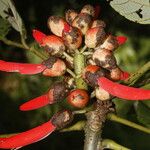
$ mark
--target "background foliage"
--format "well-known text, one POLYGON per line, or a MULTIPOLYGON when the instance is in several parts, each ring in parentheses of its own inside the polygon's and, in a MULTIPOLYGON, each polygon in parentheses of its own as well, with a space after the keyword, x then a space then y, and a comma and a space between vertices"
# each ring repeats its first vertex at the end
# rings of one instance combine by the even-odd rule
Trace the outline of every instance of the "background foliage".
MULTIPOLYGON (((147 62, 148 62, 150 55, 150 25, 143 25, 132 22, 126 19, 113 10, 109 4, 104 0, 60 0, 42 0, 44 1, 36 0, 26 0, 24 1, 14 0, 17 9, 24 22, 27 29, 28 42, 33 42, 32 34, 32 29, 36 28, 48 34, 50 33, 47 27, 47 20, 50 15, 58 15, 63 16, 66 9, 71 8, 78 10, 85 4, 100 4, 101 8, 101 13, 100 18, 106 22, 107 26, 106 32, 118 35, 124 35, 128 37, 127 43, 116 51, 116 56, 121 68, 132 73, 147 62)), ((0 104, 0 134, 20 132, 29 129, 46 121, 50 118, 52 114, 58 110, 60 106, 56 105, 52 106, 48 106, 35 111, 25 112, 20 112, 18 109, 19 105, 28 100, 43 94, 49 87, 53 83, 51 79, 38 75, 30 76, 24 75, 20 75, 16 73, 10 73, 0 72, 0 95, 1 99, 0 104)), ((150 148, 150 144, 149 142, 150 136, 142 132, 116 123, 107 122, 104 128, 103 137, 112 139, 121 144, 134 150, 145 150, 150 148)), ((66 150, 77 150, 83 149, 84 136, 84 132, 82 132, 54 133, 44 140, 21 149, 26 150, 38 150, 42 149, 59 150, 57 149, 66 150)), ((131 120, 135 122, 139 122, 145 126, 150 127, 150 102, 137 102, 121 101, 119 99, 115 101, 118 115, 131 120)), ((41 60, 27 51, 13 47, 8 46, 0 42, 0 58, 7 61, 26 62, 39 63, 41 60)), ((0 17, 0 36, 4 36, 7 35, 7 38, 16 41, 18 40, 19 34, 10 28, 9 24, 0 17)), ((150 77, 150 72, 146 75, 150 77)), ((150 88, 149 84, 146 88, 150 88)))

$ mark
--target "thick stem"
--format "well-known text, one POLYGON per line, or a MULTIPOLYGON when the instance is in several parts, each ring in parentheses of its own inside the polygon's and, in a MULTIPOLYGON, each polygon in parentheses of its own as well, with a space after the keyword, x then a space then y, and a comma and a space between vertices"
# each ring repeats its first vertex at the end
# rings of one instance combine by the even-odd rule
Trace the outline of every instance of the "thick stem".
MULTIPOLYGON (((85 56, 83 54, 79 53, 75 53, 74 58, 74 69, 76 76, 81 76, 81 74, 82 72, 85 67, 85 56)), ((85 82, 82 78, 83 77, 79 77, 75 79, 76 85, 78 89, 83 89, 87 90, 87 84, 85 82)))
POLYGON ((112 113, 111 113, 107 115, 107 119, 111 120, 112 121, 120 123, 131 127, 137 129, 146 133, 150 134, 150 129, 137 124, 133 122, 127 120, 119 117, 116 115, 112 113))
POLYGON ((112 104, 110 101, 98 101, 96 105, 96 109, 93 111, 91 111, 86 114, 87 120, 86 126, 85 129, 85 139, 84 150, 97 150, 99 147, 101 139, 102 128, 106 119, 108 112, 111 110, 112 104))

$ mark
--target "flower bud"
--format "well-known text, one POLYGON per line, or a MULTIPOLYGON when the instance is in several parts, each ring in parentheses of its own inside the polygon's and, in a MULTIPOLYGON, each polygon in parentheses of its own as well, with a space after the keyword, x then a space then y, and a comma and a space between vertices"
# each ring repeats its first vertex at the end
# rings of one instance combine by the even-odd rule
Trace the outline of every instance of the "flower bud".
POLYGON ((99 48, 94 52, 92 57, 96 64, 97 65, 109 70, 115 69, 117 67, 116 60, 112 52, 106 49, 103 49, 99 48))
POLYGON ((101 20, 94 20, 92 23, 91 28, 100 27, 105 28, 106 26, 105 22, 101 20))
POLYGON ((52 76, 50 77, 60 76, 64 74, 65 74, 66 70, 66 65, 65 64, 61 59, 54 57, 50 56, 52 57, 48 57, 50 58, 48 59, 47 60, 43 62, 43 66, 44 64, 47 68, 43 71, 43 75, 46 76, 52 76))
POLYGON ((76 28, 81 29, 79 30, 83 33, 81 34, 85 34, 90 27, 92 22, 92 19, 90 15, 86 13, 81 13, 78 15, 77 16, 73 21, 72 24, 73 27, 78 27, 76 28))
POLYGON ((95 15, 95 8, 92 6, 88 4, 89 5, 86 5, 82 8, 81 13, 85 13, 92 16, 93 18, 95 15))
POLYGON ((78 108, 82 108, 86 106, 89 100, 89 96, 87 92, 88 91, 86 91, 82 89, 75 89, 77 90, 72 90, 74 91, 70 92, 67 98, 67 102, 71 105, 78 108))
POLYGON ((112 80, 117 81, 121 79, 122 71, 121 72, 120 68, 116 67, 118 68, 115 68, 111 70, 110 69, 110 73, 109 78, 112 80))
POLYGON ((99 45, 103 43, 106 35, 104 29, 100 27, 94 27, 96 28, 91 28, 86 32, 85 37, 85 42, 86 46, 90 48, 94 48, 99 45))
POLYGON ((109 100, 110 100, 111 96, 109 93, 100 87, 97 87, 95 90, 96 97, 97 99, 102 101, 109 100))
POLYGON ((69 27, 66 28, 68 29, 64 29, 63 32, 62 36, 65 44, 69 49, 71 53, 73 49, 73 53, 74 51, 74 50, 80 47, 82 43, 82 34, 78 28, 73 27, 69 26, 69 27))
POLYGON ((54 35, 48 35, 50 36, 46 36, 43 40, 41 46, 43 46, 48 53, 53 56, 61 56, 65 50, 65 46, 62 39, 61 38, 54 35))
POLYGON ((66 21, 71 25, 73 21, 76 17, 78 14, 75 10, 70 9, 68 10, 67 11, 65 15, 66 21))
POLYGON ((64 24, 66 23, 63 18, 56 16, 51 16, 50 18, 49 16, 48 22, 48 26, 52 33, 56 35, 61 37, 62 36, 62 32, 64 28, 64 24))

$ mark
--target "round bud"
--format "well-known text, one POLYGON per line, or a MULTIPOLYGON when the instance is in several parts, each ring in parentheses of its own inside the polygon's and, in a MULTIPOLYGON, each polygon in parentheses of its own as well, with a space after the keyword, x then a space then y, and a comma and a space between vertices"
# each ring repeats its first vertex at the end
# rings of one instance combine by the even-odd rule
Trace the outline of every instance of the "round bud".
POLYGON ((60 111, 53 115, 53 117, 51 119, 52 124, 58 129, 64 128, 65 126, 72 122, 73 118, 73 113, 71 111, 67 110, 62 110, 64 111, 60 111))
POLYGON ((95 8, 92 6, 88 4, 89 5, 86 5, 82 8, 81 13, 85 13, 92 16, 93 18, 95 15, 95 8))
POLYGON ((109 93, 100 87, 97 87, 95 90, 95 94, 97 99, 102 101, 109 100, 110 100, 111 96, 109 93))
POLYGON ((52 33, 56 35, 61 37, 62 36, 62 32, 64 28, 64 24, 66 23, 63 18, 56 16, 51 16, 50 18, 49 16, 48 22, 48 26, 52 33))
POLYGON ((78 28, 72 27, 70 25, 69 29, 65 30, 63 30, 63 34, 62 34, 65 45, 70 49, 70 52, 73 52, 71 51, 72 49, 74 53, 74 50, 80 47, 82 43, 82 34, 78 28))
POLYGON ((85 42, 86 46, 90 48, 94 48, 99 45, 103 43, 106 35, 104 29, 100 27, 94 27, 96 28, 91 28, 86 32, 85 37, 85 42))
POLYGON ((81 13, 78 15, 77 16, 74 20, 73 19, 72 26, 79 28, 77 29, 81 29, 79 30, 83 33, 81 34, 85 34, 90 27, 91 25, 92 20, 91 16, 85 13, 81 13))
POLYGON ((102 43, 101 48, 107 49, 108 50, 113 51, 117 48, 118 48, 119 45, 117 40, 116 37, 115 37, 111 35, 109 35, 105 40, 103 44, 102 43))
POLYGON ((41 46, 43 46, 48 53, 53 56, 61 56, 65 50, 65 46, 62 39, 60 37, 53 35, 48 35, 50 36, 46 36, 43 40, 41 46))
POLYGON ((105 22, 101 20, 94 20, 91 26, 91 28, 100 27, 105 28, 106 26, 105 22))
POLYGON ((72 90, 74 91, 70 92, 67 98, 67 102, 71 105, 78 108, 82 108, 86 106, 89 100, 89 96, 87 92, 88 91, 86 91, 82 89, 75 89, 77 90, 72 90))
POLYGON ((104 69, 100 68, 99 66, 93 65, 88 65, 83 71, 82 76, 85 81, 91 86, 94 87, 98 85, 97 82, 97 80, 100 76, 101 77, 105 76, 106 73, 104 69))
POLYGON ((75 10, 70 9, 68 10, 67 11, 65 15, 66 21, 71 25, 73 21, 78 14, 75 10))
POLYGON ((117 67, 116 60, 112 52, 106 49, 101 49, 99 48, 94 52, 92 57, 96 64, 96 65, 100 66, 109 70, 115 69, 117 67))
POLYGON ((109 78, 115 81, 117 81, 121 79, 122 71, 121 72, 120 68, 116 67, 118 68, 115 68, 111 70, 110 71, 109 78))
POLYGON ((67 86, 64 82, 57 82, 55 83, 51 86, 51 87, 48 92, 48 96, 52 103, 53 101, 53 103, 56 102, 57 102, 65 99, 67 95, 68 91, 67 86))
POLYGON ((51 56, 51 58, 50 56, 48 60, 47 58, 47 60, 43 62, 43 66, 44 65, 47 67, 43 72, 42 74, 45 76, 52 76, 50 77, 60 76, 64 74, 65 74, 66 70, 66 65, 65 64, 61 59, 51 56))

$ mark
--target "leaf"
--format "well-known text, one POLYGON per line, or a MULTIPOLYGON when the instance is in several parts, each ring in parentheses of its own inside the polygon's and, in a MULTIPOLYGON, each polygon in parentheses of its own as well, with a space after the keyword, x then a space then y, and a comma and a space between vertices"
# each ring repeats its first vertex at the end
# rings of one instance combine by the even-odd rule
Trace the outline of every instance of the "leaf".
POLYGON ((137 117, 138 121, 148 127, 150 127, 150 108, 149 108, 142 102, 137 102, 137 104, 135 108, 136 108, 135 111, 136 109, 137 117))
POLYGON ((16 9, 14 5, 12 0, 0 0, 0 14, 2 17, 3 18, 7 20, 12 26, 16 31, 20 32, 21 36, 25 38, 26 38, 26 29, 25 31, 24 25, 21 18, 16 9))
POLYGON ((8 33, 10 29, 11 25, 8 23, 9 22, 4 19, 0 17, 0 38, 4 38, 8 33))
POLYGON ((150 24, 150 1, 148 0, 110 0, 110 4, 112 7, 113 8, 123 16, 128 19, 135 22, 142 24, 150 24))

